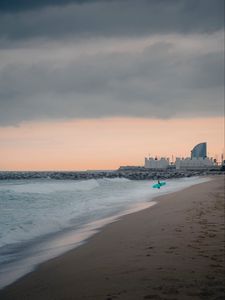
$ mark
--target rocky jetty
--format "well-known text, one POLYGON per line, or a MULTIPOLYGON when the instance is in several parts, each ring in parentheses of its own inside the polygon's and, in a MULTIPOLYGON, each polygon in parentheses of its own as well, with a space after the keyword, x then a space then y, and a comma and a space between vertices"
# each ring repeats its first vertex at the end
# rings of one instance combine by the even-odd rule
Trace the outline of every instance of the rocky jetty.
POLYGON ((0 180, 7 180, 14 179, 18 180, 31 179, 45 179, 68 180, 86 180, 90 179, 111 178, 126 178, 132 180, 148 180, 163 179, 178 178, 195 176, 199 176, 216 175, 225 174, 225 171, 220 169, 204 170, 178 170, 174 169, 162 170, 153 170, 142 168, 143 167, 132 168, 126 167, 128 168, 121 168, 117 170, 113 171, 94 171, 72 172, 54 172, 56 171, 48 172, 16 172, 4 171, 0 172, 0 180))

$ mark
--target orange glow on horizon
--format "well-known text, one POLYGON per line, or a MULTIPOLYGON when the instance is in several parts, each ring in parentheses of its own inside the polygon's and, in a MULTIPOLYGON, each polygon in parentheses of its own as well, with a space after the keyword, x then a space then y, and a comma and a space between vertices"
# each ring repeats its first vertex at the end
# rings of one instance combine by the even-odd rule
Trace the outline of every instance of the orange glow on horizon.
POLYGON ((215 118, 171 119, 167 120, 132 118, 118 118, 78 120, 46 122, 34 122, 24 123, 17 127, 0 127, 0 140, 1 144, 0 153, 0 170, 76 170, 99 169, 116 169, 121 165, 144 165, 144 157, 149 155, 162 157, 190 156, 191 149, 199 142, 207 142, 208 148, 208 156, 218 157, 219 161, 222 152, 224 152, 224 118, 215 118))

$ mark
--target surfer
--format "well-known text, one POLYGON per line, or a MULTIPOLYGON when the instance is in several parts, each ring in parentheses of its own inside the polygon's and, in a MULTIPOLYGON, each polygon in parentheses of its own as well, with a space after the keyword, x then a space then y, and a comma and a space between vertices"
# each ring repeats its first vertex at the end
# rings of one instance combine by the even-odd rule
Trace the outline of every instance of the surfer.
POLYGON ((161 184, 159 178, 158 181, 158 189, 160 189, 161 184))
POLYGON ((156 183, 151 187, 160 189, 161 187, 162 186, 167 185, 165 184, 167 183, 162 181, 161 183, 159 179, 157 179, 157 183, 156 183))

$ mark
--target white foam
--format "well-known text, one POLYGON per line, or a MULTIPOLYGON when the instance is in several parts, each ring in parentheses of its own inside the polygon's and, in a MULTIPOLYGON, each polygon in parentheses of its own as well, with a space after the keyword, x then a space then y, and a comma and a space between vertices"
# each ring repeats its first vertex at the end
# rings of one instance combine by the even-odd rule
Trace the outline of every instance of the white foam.
POLYGON ((65 192, 72 191, 89 191, 99 186, 97 180, 93 179, 89 180, 75 181, 70 180, 66 181, 62 180, 48 180, 46 181, 42 180, 34 182, 32 181, 18 181, 17 184, 12 184, 15 182, 0 185, 0 190, 3 191, 11 191, 17 193, 42 194, 46 194, 67 191, 65 192))

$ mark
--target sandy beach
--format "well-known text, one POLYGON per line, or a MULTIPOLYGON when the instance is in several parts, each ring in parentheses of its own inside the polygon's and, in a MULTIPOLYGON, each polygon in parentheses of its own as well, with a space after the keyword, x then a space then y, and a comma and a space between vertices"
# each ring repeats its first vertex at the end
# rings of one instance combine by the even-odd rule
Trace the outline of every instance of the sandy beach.
POLYGON ((107 226, 81 246, 57 258, 44 263, 33 272, 0 291, 0 299, 22 300, 26 299, 73 300, 85 299, 108 300, 116 299, 129 300, 149 299, 162 300, 187 299, 192 300, 197 299, 224 300, 224 176, 217 176, 211 181, 193 186, 179 192, 156 198, 157 204, 149 209, 125 216, 120 220, 107 226))

